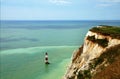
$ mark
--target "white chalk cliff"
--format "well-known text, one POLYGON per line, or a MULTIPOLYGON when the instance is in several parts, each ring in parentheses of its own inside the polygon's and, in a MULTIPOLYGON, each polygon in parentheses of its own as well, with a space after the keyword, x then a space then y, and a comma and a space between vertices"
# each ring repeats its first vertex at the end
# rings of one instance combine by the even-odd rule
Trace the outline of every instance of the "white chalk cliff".
MULTIPOLYGON (((107 36, 96 32, 88 31, 84 40, 84 44, 77 50, 73 53, 71 63, 68 68, 66 73, 64 77, 64 79, 92 79, 92 77, 96 72, 97 74, 97 71, 100 66, 100 64, 90 69, 90 64, 94 62, 92 61, 95 60, 95 59, 100 57, 100 55, 102 55, 107 49, 111 49, 110 48, 120 44, 120 39, 112 38, 112 37, 108 35, 107 36), (100 43, 94 42, 88 39, 88 37, 94 37, 96 39, 107 39, 107 41, 108 41, 106 46, 104 47, 99 44, 100 43)), ((104 66, 110 65, 104 61, 101 64, 104 64, 104 66)), ((99 28, 101 27, 96 27, 99 28)))

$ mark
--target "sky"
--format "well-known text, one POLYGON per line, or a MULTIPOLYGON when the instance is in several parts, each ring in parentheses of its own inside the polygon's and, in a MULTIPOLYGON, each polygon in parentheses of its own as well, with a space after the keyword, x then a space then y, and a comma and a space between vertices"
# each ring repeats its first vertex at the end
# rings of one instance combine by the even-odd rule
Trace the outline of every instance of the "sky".
POLYGON ((3 20, 120 20, 120 0, 0 0, 1 6, 1 10, 0 19, 3 20))

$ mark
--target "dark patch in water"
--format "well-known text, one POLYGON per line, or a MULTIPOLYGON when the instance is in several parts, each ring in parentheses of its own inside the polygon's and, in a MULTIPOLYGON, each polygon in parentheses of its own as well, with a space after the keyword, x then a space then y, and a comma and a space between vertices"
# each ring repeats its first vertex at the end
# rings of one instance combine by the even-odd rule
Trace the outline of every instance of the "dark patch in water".
POLYGON ((13 29, 25 29, 32 30, 45 29, 74 29, 83 28, 79 25, 77 25, 69 26, 71 25, 67 26, 69 25, 65 26, 61 25, 62 26, 58 25, 54 25, 40 26, 35 26, 32 25, 28 26, 18 26, 20 27, 13 26, 9 26, 3 27, 1 28, 11 29, 15 28, 13 29))
POLYGON ((6 50, 11 48, 12 47, 6 46, 4 46, 0 45, 0 50, 6 50))
POLYGON ((22 41, 27 41, 36 42, 40 40, 33 38, 28 38, 24 37, 22 38, 0 38, 0 42, 9 42, 22 41))

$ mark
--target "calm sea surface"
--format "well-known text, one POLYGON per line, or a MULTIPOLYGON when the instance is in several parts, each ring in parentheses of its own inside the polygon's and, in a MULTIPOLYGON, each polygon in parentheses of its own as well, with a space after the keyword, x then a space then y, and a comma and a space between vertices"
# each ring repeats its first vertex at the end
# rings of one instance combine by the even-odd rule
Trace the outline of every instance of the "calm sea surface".
POLYGON ((109 25, 120 26, 120 21, 1 21, 0 24, 0 67, 0 78, 3 79, 61 79, 63 76, 67 67, 70 62, 70 59, 73 52, 74 51, 79 48, 79 46, 83 44, 84 38, 88 30, 92 27, 99 25, 109 25), (51 64, 49 65, 45 65, 44 62, 44 56, 45 52, 48 52, 49 60, 51 64))

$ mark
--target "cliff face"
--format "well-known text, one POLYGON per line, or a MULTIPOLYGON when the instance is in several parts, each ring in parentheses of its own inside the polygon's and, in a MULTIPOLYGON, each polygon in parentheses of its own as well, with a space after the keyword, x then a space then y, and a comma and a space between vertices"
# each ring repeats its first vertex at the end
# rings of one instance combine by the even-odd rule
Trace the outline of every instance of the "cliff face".
MULTIPOLYGON (((116 46, 117 50, 114 50, 118 52, 118 56, 120 54, 120 50, 117 48, 120 48, 120 40, 118 39, 112 38, 112 37, 108 35, 106 36, 107 35, 102 35, 102 34, 90 31, 88 31, 84 40, 84 44, 77 50, 73 53, 72 60, 72 61, 64 77, 64 79, 93 79, 96 74, 102 71, 101 67, 102 68, 105 68, 111 64, 111 62, 109 61, 109 57, 113 58, 111 57, 113 56, 112 55, 108 56, 108 58, 104 56, 107 56, 107 53, 105 52, 110 51, 111 53, 112 49, 111 51, 109 50, 116 46)), ((116 55, 117 57, 116 53, 113 57, 116 55)), ((105 79, 107 78, 102 78, 105 79)), ((111 60, 112 62, 112 58, 111 60)))

